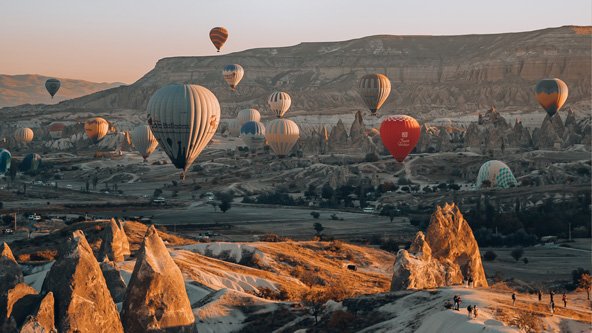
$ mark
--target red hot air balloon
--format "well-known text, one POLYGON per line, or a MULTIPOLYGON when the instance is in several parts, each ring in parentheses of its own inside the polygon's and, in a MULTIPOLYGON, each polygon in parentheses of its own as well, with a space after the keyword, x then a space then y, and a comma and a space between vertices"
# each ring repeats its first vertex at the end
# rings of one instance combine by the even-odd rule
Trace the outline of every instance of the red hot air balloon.
POLYGON ((222 27, 216 27, 212 29, 211 30, 209 34, 209 35, 212 42, 216 48, 218 53, 220 50, 226 41, 228 37, 228 31, 226 28, 222 27))
POLYGON ((400 162, 403 162, 409 153, 414 149, 418 142, 420 135, 420 125, 414 118, 406 115, 393 115, 385 118, 382 122, 380 128, 380 135, 384 145, 395 159, 400 162))

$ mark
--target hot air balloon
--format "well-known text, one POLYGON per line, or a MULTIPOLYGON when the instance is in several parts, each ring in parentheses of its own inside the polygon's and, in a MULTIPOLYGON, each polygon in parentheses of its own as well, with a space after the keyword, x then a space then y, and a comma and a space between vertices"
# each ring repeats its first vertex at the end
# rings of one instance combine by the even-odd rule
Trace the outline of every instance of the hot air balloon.
POLYGON ((242 125, 240 131, 240 135, 245 144, 248 146, 251 151, 255 151, 265 145, 265 126, 261 122, 257 121, 249 121, 242 125))
POLYGON ((271 120, 267 126, 265 137, 272 150, 280 157, 288 155, 300 137, 298 125, 292 120, 280 118, 280 119, 271 120))
POLYGON ((5 173, 10 169, 12 156, 11 157, 11 153, 8 150, 0 148, 0 174, 4 174, 5 173))
POLYGON ((239 126, 243 126, 246 122, 251 121, 260 121, 260 114, 258 110, 254 109, 244 109, 240 111, 239 112, 236 119, 237 119, 239 126))
POLYGON ((476 185, 478 188, 487 187, 502 188, 506 188, 513 187, 518 185, 517 181, 509 167, 504 163, 498 160, 491 160, 486 162, 480 167, 477 178, 476 185))
POLYGON ((54 96, 58 91, 60 89, 61 83, 58 79, 50 78, 45 83, 45 85, 46 89, 51 96, 52 100, 54 96))
POLYGON ((21 172, 30 173, 35 173, 41 165, 42 159, 40 155, 35 153, 30 153, 25 156, 23 160, 19 165, 19 169, 21 172))
POLYGON ((156 148, 158 146, 158 142, 151 131, 150 126, 146 125, 142 125, 135 127, 131 134, 131 139, 133 144, 144 159, 144 163, 150 155, 156 148))
POLYGON ((33 140, 34 134, 33 130, 29 128, 18 128, 14 133, 14 138, 17 143, 25 144, 29 143, 33 140))
POLYGON ((64 129, 66 128, 65 124, 61 123, 52 123, 51 125, 50 123, 48 130, 49 130, 49 134, 52 139, 57 139, 62 138, 64 129))
POLYGON ((236 87, 243 77, 244 75, 244 70, 242 66, 238 64, 233 64, 229 65, 226 65, 223 70, 223 74, 224 80, 228 83, 232 90, 235 90, 236 87))
POLYGON ((269 96, 268 103, 271 111, 275 113, 278 118, 281 118, 287 112, 290 107, 291 103, 291 98, 287 93, 283 92, 274 92, 269 96))
POLYGON ((228 30, 223 27, 216 27, 212 29, 211 30, 209 34, 209 35, 212 42, 216 48, 218 53, 220 50, 226 41, 228 37, 228 30))
POLYGON ((171 84, 158 89, 150 99, 147 106, 148 122, 154 135, 175 166, 183 171, 181 176, 183 180, 188 169, 213 137, 217 129, 220 119, 220 105, 215 95, 208 89, 198 85, 182 84, 171 84))
POLYGON ((420 127, 418 122, 412 117, 405 115, 393 115, 385 118, 382 122, 380 128, 380 135, 384 145, 398 162, 403 162, 409 153, 414 149, 418 142, 420 135, 420 127))
POLYGON ((105 137, 109 130, 109 123, 105 119, 98 117, 89 119, 85 122, 84 129, 87 135, 95 144, 105 137))
POLYGON ((535 89, 536 97, 541 106, 543 107, 550 117, 554 116, 564 104, 568 96, 568 87, 562 80, 555 78, 551 79, 545 79, 541 80, 536 84, 535 89))
POLYGON ((230 136, 234 137, 238 137, 240 134, 240 129, 241 127, 239 123, 238 119, 230 119, 227 121, 228 127, 228 131, 230 136))
POLYGON ((372 114, 376 114, 377 110, 382 106, 390 94, 391 88, 390 80, 384 74, 369 74, 362 77, 359 84, 359 92, 364 102, 372 114))

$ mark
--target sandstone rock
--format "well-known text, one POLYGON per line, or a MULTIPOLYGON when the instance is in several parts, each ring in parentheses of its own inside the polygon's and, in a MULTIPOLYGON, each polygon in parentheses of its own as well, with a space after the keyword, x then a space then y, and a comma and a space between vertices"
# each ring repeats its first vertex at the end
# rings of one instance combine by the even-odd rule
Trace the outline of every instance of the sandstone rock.
POLYGON ((181 271, 174 262, 154 226, 150 226, 147 230, 143 243, 138 253, 136 263, 128 287, 123 304, 121 313, 124 327, 126 332, 196 332, 195 325, 195 320, 185 288, 184 281, 181 271))
POLYGON ((105 258, 115 262, 120 262, 125 260, 125 257, 131 254, 127 237, 124 230, 120 227, 113 217, 107 224, 104 230, 98 258, 102 261, 105 258))
POLYGON ((6 292, 18 284, 24 281, 22 271, 20 267, 16 261, 9 246, 4 242, 0 247, 0 295, 6 292))
POLYGON ((106 281, 107 286, 114 301, 116 303, 122 302, 126 291, 126 285, 119 271, 116 267, 114 263, 110 261, 104 261, 100 263, 101 270, 106 281))
POLYGON ((54 311, 54 302, 53 293, 49 292, 41 300, 26 318, 21 327, 20 333, 24 333, 43 332, 47 333, 52 332, 58 332, 55 330, 54 311))
POLYGON ((22 321, 27 314, 23 314, 22 308, 24 309, 32 303, 37 293, 33 288, 23 283, 19 283, 7 291, 0 295, 0 327, 2 332, 7 332, 15 330, 18 326, 19 318, 21 323, 22 321), (21 308, 14 313, 13 312, 14 308, 21 308), (20 302, 21 306, 15 305, 20 302))
POLYGON ((45 278, 42 289, 43 293, 53 292, 55 301, 56 326, 60 332, 123 332, 123 328, 115 305, 108 289, 99 265, 82 231, 78 230, 74 232, 60 250, 60 255, 45 278))
POLYGON ((438 207, 432 216, 426 235, 419 231, 409 251, 401 249, 397 254, 392 282, 391 290, 435 288, 445 286, 462 284, 463 280, 472 277, 476 287, 487 286, 487 283, 482 264, 478 245, 468 224, 455 204, 447 204, 443 207, 438 207))
POLYGON ((350 141, 353 145, 361 145, 366 138, 366 130, 361 111, 356 111, 355 118, 350 128, 349 135, 350 141))
POLYGON ((346 147, 348 142, 348 137, 347 132, 341 118, 337 123, 332 129, 330 134, 328 142, 329 150, 332 151, 337 149, 346 147))

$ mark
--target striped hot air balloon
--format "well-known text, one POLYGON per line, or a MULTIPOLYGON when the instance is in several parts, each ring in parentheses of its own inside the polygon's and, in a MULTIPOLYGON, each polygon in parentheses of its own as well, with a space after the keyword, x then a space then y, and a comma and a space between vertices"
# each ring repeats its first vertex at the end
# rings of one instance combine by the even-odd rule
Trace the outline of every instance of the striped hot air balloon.
POLYGON ((270 108, 273 113, 279 118, 283 117, 286 112, 287 112, 291 105, 291 97, 287 93, 283 92, 274 92, 269 96, 268 103, 270 108))
POLYGON ((240 134, 240 129, 241 127, 238 119, 229 119, 227 122, 229 135, 232 137, 238 137, 240 134))
POLYGON ((244 75, 244 70, 242 66, 238 64, 233 64, 229 65, 226 65, 224 68, 222 72, 224 80, 228 83, 231 89, 234 90, 238 84, 242 79, 244 75))
POLYGON ((380 74, 369 74, 362 77, 359 83, 359 92, 364 102, 372 114, 375 114, 381 107, 389 96, 391 89, 391 83, 387 76, 380 74))
POLYGON ((226 41, 229 35, 227 29, 223 27, 216 27, 212 29, 211 30, 209 34, 209 35, 212 42, 216 48, 218 53, 220 50, 226 41))
POLYGON ((385 118, 382 122, 380 128, 380 135, 384 145, 398 162, 403 162, 409 153, 414 149, 418 142, 420 135, 420 127, 418 122, 412 117, 405 115, 393 115, 385 118))
POLYGON ((14 133, 14 138, 17 143, 25 144, 29 143, 33 140, 34 136, 34 133, 32 129, 28 128, 18 128, 14 133))
POLYGON ((84 126, 84 130, 87 135, 89 139, 96 143, 103 139, 107 134, 109 130, 109 123, 103 118, 99 117, 95 117, 90 119, 85 122, 84 126))
POLYGON ((270 121, 266 128, 266 132, 265 137, 272 150, 281 158, 288 155, 300 137, 298 125, 294 121, 287 119, 281 118, 270 121))
POLYGON ((154 135, 163 149, 176 167, 183 170, 181 177, 184 178, 187 170, 211 140, 217 130, 220 119, 220 105, 215 95, 208 89, 198 85, 182 84, 171 84, 158 89, 150 99, 147 106, 148 122, 154 135))
POLYGON ((518 185, 518 183, 509 167, 503 162, 498 160, 497 160, 491 160, 486 162, 480 167, 477 178, 476 185, 479 188, 485 187, 502 188, 506 188, 513 187, 518 185))
POLYGON ((8 150, 0 148, 0 174, 4 174, 5 173, 10 169, 12 156, 10 152, 8 150))
POLYGON ((248 146, 251 151, 255 151, 261 148, 265 145, 265 126, 261 122, 257 121, 248 121, 242 125, 240 131, 240 135, 245 144, 248 146))
POLYGON ((260 121, 260 114, 258 110, 254 109, 243 109, 237 114, 237 118, 236 118, 240 126, 244 125, 246 122, 251 121, 260 121))
POLYGON ((60 90, 61 83, 58 79, 51 78, 47 80, 46 79, 45 85, 46 89, 50 95, 53 100, 54 95, 58 92, 59 88, 60 90))
POLYGON ((131 134, 131 138, 132 142, 145 161, 150 155, 158 146, 158 142, 151 131, 150 126, 146 125, 142 125, 135 127, 131 134))
POLYGON ((555 115, 563 105, 568 97, 568 87, 562 80, 555 78, 551 79, 545 79, 541 80, 536 84, 535 89, 536 97, 541 106, 542 106, 550 117, 555 115))

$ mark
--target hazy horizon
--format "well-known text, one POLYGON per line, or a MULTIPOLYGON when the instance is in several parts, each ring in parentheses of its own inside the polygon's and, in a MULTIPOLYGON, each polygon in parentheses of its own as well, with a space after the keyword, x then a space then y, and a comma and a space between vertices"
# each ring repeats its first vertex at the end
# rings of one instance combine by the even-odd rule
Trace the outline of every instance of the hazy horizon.
POLYGON ((324 42, 348 40, 371 35, 454 35, 502 33, 528 31, 566 25, 591 25, 591 2, 570 1, 565 10, 548 10, 557 6, 552 1, 499 1, 495 3, 477 3, 466 0, 444 3, 424 1, 398 3, 384 0, 366 1, 363 6, 353 1, 328 0, 321 2, 288 0, 278 4, 262 0, 243 2, 224 0, 203 4, 185 0, 164 3, 152 0, 138 3, 122 3, 111 0, 97 2, 66 0, 55 3, 34 0, 25 2, 0 3, 0 29, 7 33, 2 41, 3 56, 0 66, 0 73, 12 75, 35 74, 99 82, 134 82, 151 69, 160 58, 179 56, 210 56, 216 54, 207 34, 213 26, 225 26, 231 34, 220 55, 254 48, 291 46, 302 42, 324 42))

